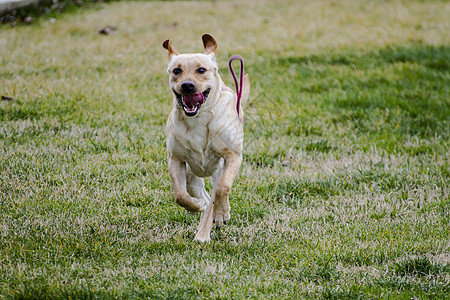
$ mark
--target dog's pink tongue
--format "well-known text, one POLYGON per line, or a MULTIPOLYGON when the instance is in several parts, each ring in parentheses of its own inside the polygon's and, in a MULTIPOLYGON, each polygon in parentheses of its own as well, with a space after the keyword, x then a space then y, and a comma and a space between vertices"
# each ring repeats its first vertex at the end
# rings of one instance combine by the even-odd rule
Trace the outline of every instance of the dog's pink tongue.
POLYGON ((186 106, 190 107, 194 107, 198 104, 203 104, 204 100, 204 97, 202 93, 198 92, 199 93, 191 94, 187 94, 183 95, 183 100, 186 106))

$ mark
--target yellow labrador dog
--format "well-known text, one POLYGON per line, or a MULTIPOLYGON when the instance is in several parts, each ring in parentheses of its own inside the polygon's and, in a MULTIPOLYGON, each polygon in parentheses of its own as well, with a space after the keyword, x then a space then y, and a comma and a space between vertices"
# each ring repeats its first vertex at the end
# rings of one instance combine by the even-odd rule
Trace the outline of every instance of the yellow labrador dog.
MULTIPOLYGON (((230 218, 229 194, 242 160, 243 142, 243 113, 241 107, 237 108, 237 97, 233 90, 225 86, 218 72, 218 66, 216 62, 217 46, 216 40, 210 34, 204 34, 202 38, 205 52, 193 54, 179 54, 169 39, 163 42, 163 47, 168 50, 170 60, 168 68, 170 87, 174 95, 173 108, 168 118, 166 127, 169 171, 173 184, 173 188, 176 202, 190 212, 202 212, 200 223, 195 239, 202 242, 210 241, 210 232, 214 222, 217 228, 223 227, 230 218), (213 177, 212 200, 205 189, 203 177, 213 177)), ((249 97, 249 79, 245 75, 242 93, 242 104, 249 97)))

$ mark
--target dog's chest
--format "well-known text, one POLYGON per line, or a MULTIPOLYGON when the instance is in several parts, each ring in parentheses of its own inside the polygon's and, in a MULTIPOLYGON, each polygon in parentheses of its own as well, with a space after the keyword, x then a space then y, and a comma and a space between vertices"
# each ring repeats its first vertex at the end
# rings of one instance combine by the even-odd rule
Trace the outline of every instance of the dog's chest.
POLYGON ((174 134, 174 144, 172 150, 176 156, 181 158, 188 163, 191 168, 197 176, 205 177, 206 176, 211 176, 216 170, 221 158, 217 154, 214 150, 213 139, 211 138, 210 131, 208 126, 180 126, 174 134))
POLYGON ((205 155, 207 151, 209 143, 209 131, 208 127, 195 127, 193 128, 186 128, 184 134, 179 135, 179 139, 182 139, 181 143, 183 144, 185 148, 193 153, 197 153, 203 155, 205 155))

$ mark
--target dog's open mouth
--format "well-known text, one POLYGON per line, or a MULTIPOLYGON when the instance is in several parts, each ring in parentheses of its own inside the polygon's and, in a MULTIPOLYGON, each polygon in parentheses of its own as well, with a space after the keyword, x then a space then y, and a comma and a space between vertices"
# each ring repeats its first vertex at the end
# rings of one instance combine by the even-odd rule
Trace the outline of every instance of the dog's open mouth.
POLYGON ((205 103, 210 91, 210 89, 208 89, 203 92, 199 92, 190 94, 178 94, 177 92, 173 91, 176 96, 178 104, 182 107, 184 111, 186 116, 195 116, 198 112, 202 104, 205 103))

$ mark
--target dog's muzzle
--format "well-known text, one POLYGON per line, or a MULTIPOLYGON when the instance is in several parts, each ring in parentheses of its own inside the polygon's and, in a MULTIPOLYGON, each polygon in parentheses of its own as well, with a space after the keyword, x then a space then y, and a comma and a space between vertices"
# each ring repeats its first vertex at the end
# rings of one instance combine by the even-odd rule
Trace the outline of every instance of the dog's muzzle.
POLYGON ((184 92, 181 94, 177 93, 174 89, 173 91, 177 99, 178 105, 183 108, 184 112, 186 116, 193 116, 197 115, 202 104, 204 104, 209 94, 210 90, 211 89, 208 89, 203 92, 189 93, 184 93, 184 92))

